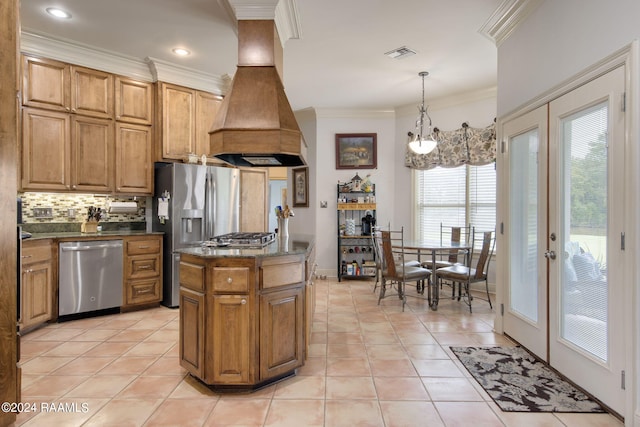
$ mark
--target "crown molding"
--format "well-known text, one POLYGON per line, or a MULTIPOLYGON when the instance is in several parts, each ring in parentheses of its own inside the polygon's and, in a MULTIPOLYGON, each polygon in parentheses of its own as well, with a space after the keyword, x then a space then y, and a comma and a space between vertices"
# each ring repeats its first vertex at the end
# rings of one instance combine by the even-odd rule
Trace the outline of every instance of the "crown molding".
POLYGON ((504 0, 479 30, 478 32, 491 40, 498 46, 512 34, 512 32, 545 0, 504 0))
POLYGON ((160 81, 185 86, 191 88, 210 92, 220 95, 226 94, 231 82, 231 77, 227 75, 220 77, 171 63, 156 58, 148 57, 144 59, 152 75, 154 81, 160 81))
POLYGON ((377 110, 355 109, 340 109, 320 108, 315 110, 317 118, 341 118, 364 119, 374 119, 395 118, 395 110, 377 110))
POLYGON ((74 41, 54 37, 45 33, 40 33, 23 27, 20 37, 20 48, 22 52, 87 67, 146 81, 153 81, 152 75, 147 64, 143 61, 110 51, 100 49, 74 41))
POLYGON ((30 54, 40 56, 111 73, 149 82, 160 81, 176 84, 221 95, 225 95, 231 83, 231 77, 227 75, 217 76, 149 57, 140 60, 73 41, 58 38, 42 33, 38 33, 25 28, 21 34, 21 51, 30 54))
MULTIPOLYGON (((472 92, 468 92, 429 100, 427 107, 431 110, 439 110, 489 99, 497 99, 497 87, 493 86, 488 88, 477 90, 472 92)), ((394 110, 398 116, 416 115, 419 104, 417 103, 398 107, 394 110)))
POLYGON ((301 36, 301 27, 299 14, 296 0, 218 0, 219 3, 226 12, 233 23, 236 34, 237 34, 237 20, 274 20, 281 43, 284 47, 285 42, 290 39, 299 39, 301 36))
POLYGON ((275 11, 279 0, 226 0, 230 5, 237 20, 275 20, 275 11))
POLYGON ((281 41, 283 45, 289 39, 301 39, 301 23, 296 0, 280 0, 276 8, 275 21, 281 41))

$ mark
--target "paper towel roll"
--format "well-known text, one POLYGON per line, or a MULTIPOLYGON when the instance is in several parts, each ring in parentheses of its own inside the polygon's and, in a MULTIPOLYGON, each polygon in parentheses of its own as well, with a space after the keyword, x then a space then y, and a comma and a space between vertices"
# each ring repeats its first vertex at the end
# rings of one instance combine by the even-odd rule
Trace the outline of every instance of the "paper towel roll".
POLYGON ((124 214, 132 214, 138 212, 138 207, 137 202, 133 201, 131 202, 111 202, 109 209, 109 213, 124 214))

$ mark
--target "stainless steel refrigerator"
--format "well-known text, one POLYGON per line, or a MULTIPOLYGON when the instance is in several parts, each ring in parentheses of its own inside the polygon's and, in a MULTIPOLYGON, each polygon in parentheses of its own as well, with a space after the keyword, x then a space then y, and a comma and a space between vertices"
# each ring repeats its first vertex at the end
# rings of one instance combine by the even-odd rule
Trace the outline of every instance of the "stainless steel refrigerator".
POLYGON ((239 208, 240 194, 239 170, 231 168, 180 163, 155 163, 155 184, 152 214, 153 214, 152 227, 154 231, 164 232, 163 252, 163 305, 176 308, 179 304, 179 255, 177 249, 198 245, 214 236, 239 231, 239 208))

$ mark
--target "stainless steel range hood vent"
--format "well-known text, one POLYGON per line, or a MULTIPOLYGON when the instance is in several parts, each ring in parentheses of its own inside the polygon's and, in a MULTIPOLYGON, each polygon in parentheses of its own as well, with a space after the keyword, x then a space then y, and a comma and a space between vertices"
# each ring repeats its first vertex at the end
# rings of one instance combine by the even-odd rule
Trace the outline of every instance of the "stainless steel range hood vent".
POLYGON ((210 155, 237 166, 298 166, 305 165, 306 145, 290 105, 285 94, 277 64, 282 62, 282 50, 274 22, 269 20, 240 20, 238 24, 238 37, 239 41, 238 58, 239 63, 229 91, 223 101, 210 131, 210 155))

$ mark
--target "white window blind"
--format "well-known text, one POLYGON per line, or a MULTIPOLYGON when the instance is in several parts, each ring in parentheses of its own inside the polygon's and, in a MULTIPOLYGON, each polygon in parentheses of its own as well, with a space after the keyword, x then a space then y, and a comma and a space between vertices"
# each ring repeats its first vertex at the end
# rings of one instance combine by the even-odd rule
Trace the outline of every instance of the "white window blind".
POLYGON ((496 213, 496 178, 495 163, 481 166, 463 166, 452 168, 443 168, 439 167, 428 170, 415 170, 417 234, 418 239, 440 239, 440 223, 449 226, 462 226, 470 224, 480 231, 486 231, 495 229, 496 213))
POLYGON ((496 226, 496 176, 495 163, 481 166, 468 166, 469 180, 469 218, 468 222, 474 226, 477 230, 486 231, 494 230, 496 226))

